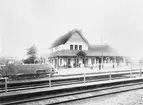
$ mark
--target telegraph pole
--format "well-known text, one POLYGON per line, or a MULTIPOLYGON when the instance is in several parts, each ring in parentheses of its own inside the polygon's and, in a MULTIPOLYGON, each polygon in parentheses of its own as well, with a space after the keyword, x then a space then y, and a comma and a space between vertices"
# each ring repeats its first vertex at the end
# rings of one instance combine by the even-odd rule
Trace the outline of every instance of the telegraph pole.
MULTIPOLYGON (((102 48, 102 53, 101 62, 101 66, 103 69, 103 50, 102 48)), ((103 35, 102 33, 101 40, 101 44, 103 47, 103 35)))

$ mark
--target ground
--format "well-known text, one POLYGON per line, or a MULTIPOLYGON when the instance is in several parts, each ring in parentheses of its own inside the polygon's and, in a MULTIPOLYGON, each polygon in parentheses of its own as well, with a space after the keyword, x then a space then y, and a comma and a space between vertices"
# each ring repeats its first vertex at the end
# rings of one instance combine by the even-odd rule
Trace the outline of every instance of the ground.
POLYGON ((121 93, 107 95, 98 97, 90 98, 82 100, 75 101, 67 103, 57 104, 60 105, 143 105, 143 89, 137 89, 139 90, 135 90, 121 93))

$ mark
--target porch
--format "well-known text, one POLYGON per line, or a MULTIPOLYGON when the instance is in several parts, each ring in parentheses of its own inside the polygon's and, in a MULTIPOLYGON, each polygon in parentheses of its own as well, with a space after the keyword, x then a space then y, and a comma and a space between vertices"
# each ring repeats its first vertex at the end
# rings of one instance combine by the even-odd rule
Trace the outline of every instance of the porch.
POLYGON ((89 67, 96 68, 101 68, 102 64, 104 69, 104 67, 106 68, 116 66, 125 65, 125 59, 121 57, 117 57, 105 56, 101 57, 103 56, 93 56, 95 57, 88 56, 78 57, 80 56, 76 57, 78 56, 74 56, 72 57, 60 57, 52 58, 51 61, 52 65, 53 63, 53 67, 60 69, 61 68, 91 68, 89 67))

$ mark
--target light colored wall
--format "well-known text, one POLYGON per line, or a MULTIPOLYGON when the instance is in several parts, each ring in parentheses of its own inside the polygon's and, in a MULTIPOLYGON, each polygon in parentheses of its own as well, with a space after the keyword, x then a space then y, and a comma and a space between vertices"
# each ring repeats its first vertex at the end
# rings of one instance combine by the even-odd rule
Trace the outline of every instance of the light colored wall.
POLYGON ((59 47, 55 47, 51 49, 52 52, 56 52, 58 48, 59 47))
POLYGON ((63 44, 58 46, 51 49, 53 53, 54 52, 62 50, 66 50, 64 49, 69 50, 70 48, 71 43, 72 44, 74 49, 75 45, 78 45, 78 49, 79 49, 79 45, 82 45, 82 50, 88 50, 88 46, 82 38, 78 33, 74 33, 68 40, 63 46, 63 44))
POLYGON ((91 58, 88 58, 88 65, 91 65, 91 58))
POLYGON ((82 63, 82 58, 79 58, 79 63, 81 63, 82 65, 83 61, 82 63))
POLYGON ((71 58, 70 64, 73 68, 74 61, 74 58, 71 58))
POLYGON ((66 65, 67 63, 67 61, 65 57, 63 60, 63 65, 66 65))
MULTIPOLYGON (((70 48, 71 43, 73 45, 78 45, 78 49, 79 49, 79 45, 82 45, 82 50, 88 50, 88 46, 82 38, 78 33, 74 33, 65 44, 65 48, 67 49, 71 49, 70 48)), ((73 46, 73 48, 74 48, 74 47, 73 46)))

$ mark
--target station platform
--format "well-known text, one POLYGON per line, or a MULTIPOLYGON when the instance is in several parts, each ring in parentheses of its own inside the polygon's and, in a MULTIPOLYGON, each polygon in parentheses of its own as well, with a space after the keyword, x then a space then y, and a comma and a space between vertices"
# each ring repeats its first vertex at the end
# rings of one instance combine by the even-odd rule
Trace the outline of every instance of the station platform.
POLYGON ((133 65, 132 67, 130 66, 118 66, 114 68, 110 67, 106 67, 101 69, 100 71, 99 68, 92 68, 94 69, 88 68, 75 68, 61 69, 63 68, 60 69, 55 70, 58 71, 58 74, 54 74, 57 75, 70 75, 74 74, 87 73, 103 72, 112 71, 118 71, 125 70, 136 69, 140 69, 140 65, 133 65))

